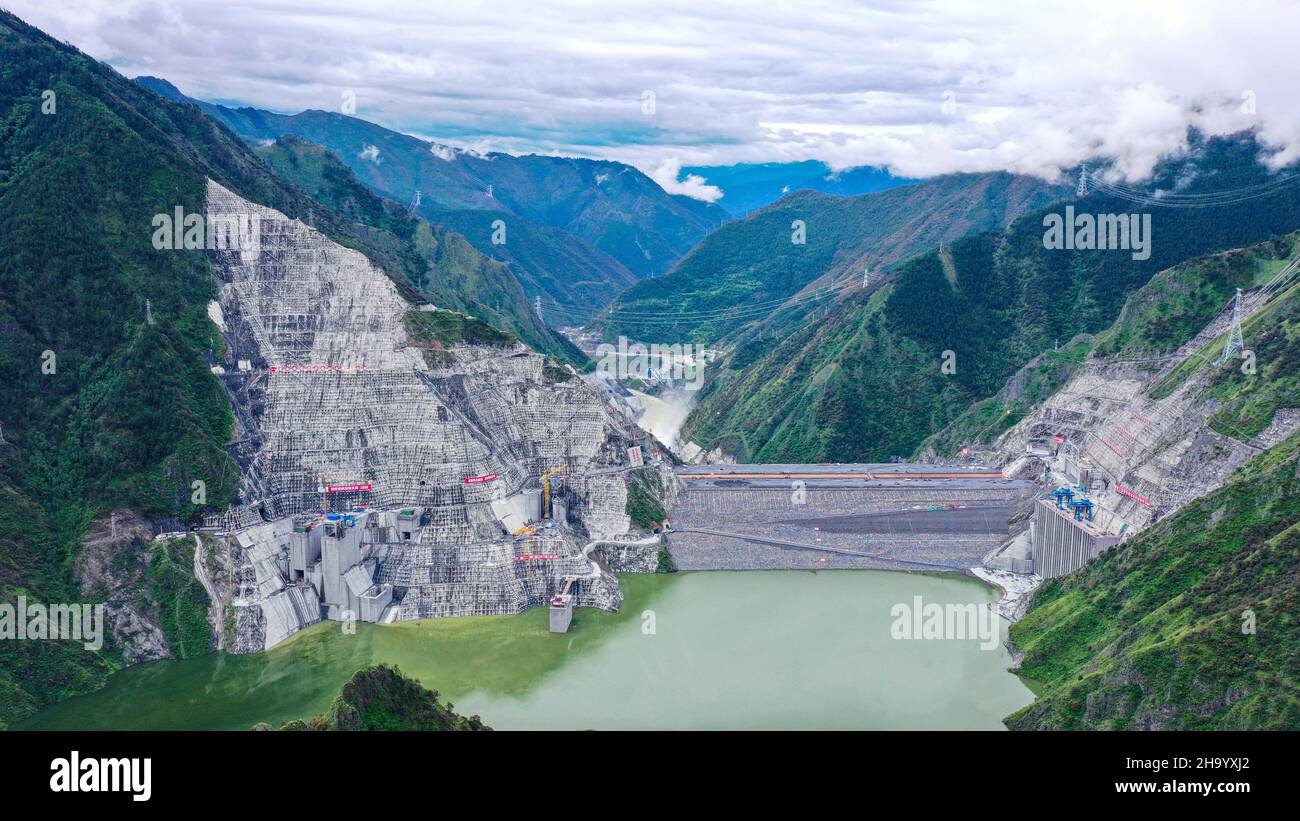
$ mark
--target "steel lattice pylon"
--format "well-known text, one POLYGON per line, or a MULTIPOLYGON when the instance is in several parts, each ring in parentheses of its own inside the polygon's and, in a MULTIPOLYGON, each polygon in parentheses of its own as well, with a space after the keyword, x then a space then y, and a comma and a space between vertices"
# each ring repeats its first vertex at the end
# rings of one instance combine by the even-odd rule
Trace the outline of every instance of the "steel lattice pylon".
POLYGON ((1215 364, 1219 365, 1239 355, 1244 348, 1244 341, 1242 333, 1242 294, 1241 289, 1237 289, 1234 301, 1232 320, 1223 351, 1215 364))

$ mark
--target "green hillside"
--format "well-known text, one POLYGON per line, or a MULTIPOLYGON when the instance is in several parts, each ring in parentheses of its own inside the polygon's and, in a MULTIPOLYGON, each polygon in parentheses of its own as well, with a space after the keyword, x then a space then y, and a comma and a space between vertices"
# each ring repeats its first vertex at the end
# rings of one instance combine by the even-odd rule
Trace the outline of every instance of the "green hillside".
POLYGON ((541 299, 544 319, 550 327, 563 327, 581 324, 637 281, 637 277, 617 260, 563 229, 541 226, 501 210, 475 209, 448 210, 425 207, 419 213, 432 223, 459 233, 482 254, 508 264, 529 300, 541 299), (505 242, 497 244, 492 239, 499 225, 504 227, 505 242))
MULTIPOLYGON (((712 369, 699 403, 683 428, 683 437, 751 461, 872 461, 913 454, 927 437, 943 429, 977 403, 995 396, 1020 369, 1037 357, 1046 370, 1036 378, 1030 397, 1046 395, 1086 350, 1070 340, 1107 330, 1132 294, 1159 271, 1203 254, 1258 243, 1300 228, 1300 186, 1280 186, 1271 194, 1226 208, 1145 208, 1152 214, 1152 249, 1149 259, 1136 260, 1126 251, 1048 250, 1043 244, 1043 218, 1063 205, 1024 215, 1001 232, 976 234, 907 261, 881 283, 840 294, 835 305, 793 329, 745 341, 712 369)), ((1260 147, 1247 137, 1200 142, 1195 153, 1160 168, 1153 188, 1198 169, 1216 186, 1239 187, 1267 180, 1269 173, 1256 159, 1260 147)), ((1127 201, 1093 194, 1076 207, 1094 213, 1131 213, 1141 207, 1127 201)), ((968 431, 1005 428, 1008 407, 975 407, 968 431)), ((1220 297, 1217 291, 1198 297, 1207 305, 1220 297)))
MULTIPOLYGON (((1220 313, 1239 288, 1248 289, 1263 284, 1282 269, 1286 262, 1300 254, 1300 234, 1293 233, 1248 247, 1197 257, 1160 272, 1129 298, 1112 326, 1095 336, 1083 335, 1037 357, 1013 374, 996 394, 969 406, 952 422, 925 440, 919 450, 945 458, 955 457, 963 447, 991 443, 1066 382, 1076 367, 1090 356, 1136 358, 1167 355, 1192 339, 1220 313)), ((1286 364, 1274 327, 1294 309, 1291 301, 1251 320, 1250 326, 1255 333, 1265 332, 1255 348, 1264 379, 1247 380, 1241 372, 1226 368, 1218 377, 1224 385, 1214 390, 1217 401, 1228 402, 1227 386, 1234 383, 1241 389, 1239 398, 1243 404, 1247 393, 1255 397, 1274 397, 1258 406, 1268 408, 1267 418, 1255 411, 1252 420, 1235 420, 1258 431, 1270 421, 1279 393, 1288 391, 1288 381, 1275 369, 1286 364)), ((1235 412, 1225 407, 1222 417, 1235 412)))
POLYGON ((1024 656, 1021 672, 1043 686, 1036 702, 1006 719, 1012 729, 1294 729, 1300 725, 1300 455, 1300 436, 1294 436, 1246 465, 1223 487, 1074 573, 1043 584, 1025 618, 1011 627, 1011 639, 1024 656))
POLYGON ((725 225, 704 240, 668 274, 640 282, 626 292, 593 324, 610 340, 620 335, 647 342, 696 342, 715 347, 738 340, 749 325, 757 326, 752 335, 776 335, 835 305, 834 286, 856 286, 868 270, 875 279, 907 257, 976 231, 1000 228, 1019 215, 1057 200, 1065 190, 1033 178, 996 173, 948 175, 870 195, 841 197, 809 191, 795 193, 741 221, 725 225), (803 225, 804 243, 795 243, 796 222, 803 225), (797 294, 799 304, 780 307, 797 294))
POLYGON ((422 194, 418 214, 464 234, 482 253, 513 265, 530 299, 539 295, 579 312, 582 322, 637 278, 663 273, 709 232, 729 218, 721 207, 669 193, 640 171, 622 163, 575 158, 495 153, 480 155, 392 131, 358 117, 314 109, 290 116, 246 107, 237 109, 187 98, 167 81, 143 76, 136 81, 169 98, 193 104, 250 141, 264 141, 292 134, 328 148, 370 188, 401 203, 412 203, 417 190, 422 194), (443 217, 464 211, 479 212, 485 232, 495 213, 509 215, 506 244, 493 244, 462 221, 474 217, 460 214, 444 224, 443 217), (540 286, 548 280, 554 285, 547 291, 540 286), (526 248, 510 247, 520 239, 526 248))
MULTIPOLYGON (((328 712, 307 721, 299 720, 285 723, 279 729, 287 731, 490 731, 477 716, 465 717, 455 713, 452 704, 439 702, 439 693, 424 687, 417 681, 402 675, 397 668, 386 665, 378 665, 358 671, 344 686, 328 712)), ((254 729, 269 730, 269 726, 263 724, 254 729)))

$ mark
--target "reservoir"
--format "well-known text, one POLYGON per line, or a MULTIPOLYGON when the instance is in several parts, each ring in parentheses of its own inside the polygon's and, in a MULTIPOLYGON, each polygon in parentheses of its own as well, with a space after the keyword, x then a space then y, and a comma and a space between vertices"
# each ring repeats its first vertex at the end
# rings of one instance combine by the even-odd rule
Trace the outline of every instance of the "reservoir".
POLYGON ((1003 646, 983 650, 979 638, 899 639, 891 636, 891 607, 912 605, 918 595, 927 604, 994 603, 997 591, 969 577, 881 571, 825 570, 817 571, 719 571, 619 576, 626 598, 619 614, 579 608, 569 634, 549 634, 545 607, 515 615, 430 620, 389 625, 359 624, 347 634, 336 621, 317 624, 267 653, 148 663, 112 675, 105 689, 51 706, 18 729, 247 729, 262 721, 273 724, 323 713, 353 672, 372 663, 390 663, 439 693, 463 715, 476 714, 495 729, 1002 729, 1001 718, 1033 701, 1032 693, 1007 669, 1012 660, 1003 646))

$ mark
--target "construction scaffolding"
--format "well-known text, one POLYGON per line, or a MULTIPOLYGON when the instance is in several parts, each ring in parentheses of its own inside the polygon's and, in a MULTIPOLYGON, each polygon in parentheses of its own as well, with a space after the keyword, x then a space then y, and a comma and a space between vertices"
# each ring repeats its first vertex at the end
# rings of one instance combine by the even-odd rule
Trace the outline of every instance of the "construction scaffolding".
MULTIPOLYGON (((324 617, 358 607, 373 615, 386 587, 392 594, 383 619, 514 612, 548 602, 576 574, 586 574, 570 591, 578 605, 617 607, 618 585, 609 573, 590 577, 591 562, 578 549, 589 534, 606 535, 626 532, 625 483, 619 474, 583 480, 585 473, 617 466, 626 459, 627 427, 614 421, 604 401, 581 378, 556 383, 544 375, 544 358, 518 343, 505 347, 453 345, 432 366, 407 336, 406 314, 416 309, 364 255, 338 245, 306 225, 209 183, 208 211, 210 220, 242 219, 259 225, 258 249, 212 250, 211 259, 222 284, 212 314, 220 316, 227 355, 219 374, 234 406, 238 435, 230 450, 242 468, 237 502, 206 525, 240 536, 286 520, 311 525, 324 513, 360 511, 368 516, 356 570, 337 568, 338 585, 321 592, 324 617), (560 527, 542 537, 550 559, 515 562, 514 523, 536 505, 537 476, 560 469, 575 477, 576 490, 563 493, 560 527)), ((310 615, 266 603, 296 586, 294 580, 262 546, 242 550, 247 564, 239 570, 247 647, 274 642, 298 629, 310 615)))

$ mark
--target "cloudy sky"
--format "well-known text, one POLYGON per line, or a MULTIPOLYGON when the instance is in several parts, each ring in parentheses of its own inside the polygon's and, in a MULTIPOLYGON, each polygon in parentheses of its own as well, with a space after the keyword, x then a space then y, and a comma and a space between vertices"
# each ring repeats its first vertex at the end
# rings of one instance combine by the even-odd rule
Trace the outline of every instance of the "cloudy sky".
POLYGON ((602 2, 431 0, 373 3, 362 0, 0 0, 19 16, 130 75, 161 75, 193 97, 291 112, 312 108, 339 110, 346 91, 355 93, 357 116, 438 141, 483 149, 594 156, 631 162, 677 190, 708 197, 708 189, 673 183, 680 165, 822 159, 835 168, 874 164, 911 178, 953 171, 1004 169, 1047 176, 1095 155, 1110 156, 1130 179, 1141 178, 1161 154, 1177 151, 1190 124, 1216 134, 1257 126, 1281 163, 1300 159, 1300 72, 1294 58, 1300 13, 1298 2, 1093 0, 1058 4, 1012 0, 896 2, 606 0, 602 2))

